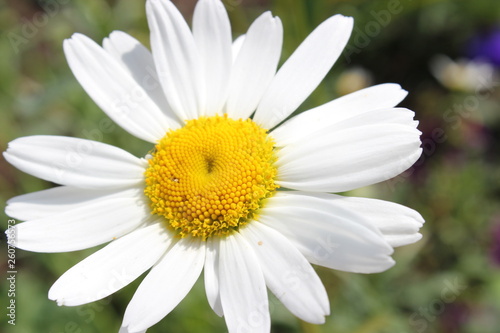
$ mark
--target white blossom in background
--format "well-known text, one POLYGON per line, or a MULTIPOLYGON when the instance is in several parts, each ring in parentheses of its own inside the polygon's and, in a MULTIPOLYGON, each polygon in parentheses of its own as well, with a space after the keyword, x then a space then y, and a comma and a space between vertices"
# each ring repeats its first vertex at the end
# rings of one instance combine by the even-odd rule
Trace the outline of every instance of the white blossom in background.
POLYGON ((476 60, 471 60, 463 58, 454 61, 446 55, 437 55, 432 59, 430 64, 431 72, 442 85, 451 90, 466 92, 476 92, 491 89, 495 84, 495 69, 491 64, 476 60))

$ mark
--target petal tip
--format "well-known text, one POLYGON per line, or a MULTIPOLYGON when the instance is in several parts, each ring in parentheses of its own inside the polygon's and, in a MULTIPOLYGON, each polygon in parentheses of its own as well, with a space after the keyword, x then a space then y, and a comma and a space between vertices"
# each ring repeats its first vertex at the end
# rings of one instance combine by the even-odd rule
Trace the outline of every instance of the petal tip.
POLYGON ((10 226, 6 231, 5 229, 5 234, 7 238, 7 242, 8 244, 17 248, 17 236, 16 238, 17 232, 17 227, 15 226, 10 226))
POLYGON ((10 154, 9 150, 12 150, 11 142, 9 142, 7 148, 3 153, 2 151, 2 155, 6 161, 10 163, 9 159, 11 158, 11 154, 10 154))
POLYGON ((51 298, 49 293, 49 299, 55 301, 58 307, 59 306, 64 306, 66 305, 64 299, 62 298, 55 298, 57 297, 51 298))
POLYGON ((333 16, 328 20, 336 21, 338 23, 342 23, 348 25, 353 25, 354 23, 354 18, 350 16, 345 16, 341 14, 337 14, 333 16))
POLYGON ((384 271, 389 269, 393 267, 396 263, 394 259, 391 257, 390 256, 387 264, 387 268, 385 269, 384 270, 384 271))

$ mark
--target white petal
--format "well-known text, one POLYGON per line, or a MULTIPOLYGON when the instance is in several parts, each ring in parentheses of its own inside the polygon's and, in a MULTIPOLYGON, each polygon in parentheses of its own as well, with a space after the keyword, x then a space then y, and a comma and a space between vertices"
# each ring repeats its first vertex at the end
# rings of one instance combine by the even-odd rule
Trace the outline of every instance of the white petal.
POLYGON ((329 303, 326 291, 318 276, 307 260, 287 238, 273 229, 255 221, 243 228, 240 232, 252 247, 256 254, 263 271, 267 286, 273 293, 294 315, 307 322, 321 324, 325 322, 324 316, 329 315, 329 303))
POLYGON ((300 141, 320 130, 339 123, 346 119, 353 118, 374 110, 393 108, 402 101, 408 93, 396 84, 381 84, 352 93, 336 99, 330 102, 300 114, 287 121, 271 132, 272 136, 280 146, 300 141))
POLYGON ((386 242, 381 232, 362 215, 347 209, 337 202, 329 194, 296 192, 279 192, 269 199, 259 215, 262 223, 277 230, 290 240, 304 255, 311 263, 339 270, 361 273, 372 273, 384 271, 393 266, 394 262, 390 256, 393 251, 392 247, 386 242))
POLYGON ((148 0, 146 5, 148 21, 151 33, 151 42, 152 52, 159 79, 173 111, 184 121, 197 118, 201 115, 205 105, 205 92, 203 68, 199 54, 192 34, 187 24, 180 13, 171 1, 155 0, 148 0))
MULTIPOLYGON (((82 207, 90 203, 98 202, 104 198, 121 198, 125 195, 123 191, 111 190, 90 190, 67 186, 61 186, 53 188, 21 195, 12 198, 7 201, 6 214, 12 217, 23 221, 48 217, 54 215, 67 211, 82 207)), ((130 193, 136 194, 132 192, 125 192, 130 193)))
POLYGON ((288 145, 292 145, 297 142, 306 141, 310 138, 317 138, 331 135, 331 133, 357 127, 378 125, 385 126, 392 124, 405 126, 413 130, 418 126, 418 121, 414 120, 415 113, 409 109, 401 108, 388 108, 384 109, 375 109, 345 117, 329 123, 325 125, 329 120, 325 119, 321 125, 314 120, 314 116, 310 117, 301 117, 304 122, 303 130, 295 133, 296 139, 288 129, 285 138, 286 144, 280 141, 276 142, 278 147, 282 147, 288 145), (305 127, 309 122, 313 122, 310 128, 305 127))
POLYGON ((140 189, 132 189, 122 192, 123 197, 105 198, 59 214, 18 224, 15 227, 15 246, 22 249, 37 252, 63 252, 79 250, 105 243, 131 232, 150 217, 149 209, 146 204, 140 189))
POLYGON ((60 277, 49 290, 49 299, 57 301, 58 305, 73 306, 89 303, 107 297, 130 283, 157 262, 160 257, 165 253, 172 241, 172 237, 160 222, 135 231, 116 240, 74 266, 60 277))
POLYGON ((256 255, 250 246, 240 234, 236 233, 220 240, 220 286, 221 300, 225 318, 229 333, 248 332, 270 332, 270 317, 266 287, 264 277, 256 255))
POLYGON ((273 18, 270 12, 266 12, 256 19, 250 27, 247 33, 231 72, 230 89, 226 107, 227 114, 234 119, 246 119, 252 114, 276 72, 277 67, 281 52, 283 33, 282 23, 278 17, 273 18))
POLYGON ((149 50, 145 47, 137 40, 131 36, 121 31, 113 31, 103 42, 103 47, 133 78, 144 90, 145 93, 155 102, 157 106, 169 119, 169 123, 173 129, 180 127, 180 123, 176 115, 172 112, 165 96, 157 74, 153 58, 149 50))
POLYGON ((126 327, 133 332, 143 330, 148 328, 155 324, 175 308, 178 304, 189 292, 201 273, 205 259, 205 243, 198 238, 183 238, 177 242, 159 262, 154 266, 138 288, 134 295, 125 312, 122 326, 126 327))
POLYGON ((211 307, 218 316, 223 316, 222 306, 220 298, 219 277, 219 239, 215 238, 209 238, 206 240, 207 246, 206 255, 204 269, 204 273, 205 287, 207 298, 211 307))
POLYGON ((29 136, 16 139, 9 143, 7 150, 3 154, 6 160, 17 168, 36 177, 59 184, 91 189, 105 189, 138 185, 142 185, 144 181, 144 171, 148 163, 119 148, 100 142, 76 138, 59 136, 29 136))
POLYGON ((378 110, 372 111, 367 115, 360 115, 343 121, 307 137, 307 140, 302 140, 288 145, 278 151, 278 165, 279 179, 277 183, 283 187, 301 190, 328 192, 339 192, 346 191, 380 182, 391 178, 401 173, 414 164, 421 154, 420 142, 420 133, 416 128, 417 123, 408 116, 413 114, 409 109, 405 116, 403 110, 400 117, 397 111, 392 110, 378 110), (379 113, 380 121, 376 120, 379 113))
POLYGON ((346 197, 332 195, 332 199, 344 207, 357 213, 362 215, 380 230, 389 244, 394 247, 406 245, 413 243, 419 240, 423 236, 417 231, 422 227, 424 220, 420 214, 414 210, 398 204, 386 201, 366 198, 346 197))
POLYGON ((137 82, 128 71, 107 52, 86 36, 79 34, 74 34, 71 39, 64 40, 64 51, 69 65, 76 78, 96 104, 114 121, 129 133, 141 139, 154 143, 163 136, 168 129, 179 125, 167 118, 157 105, 137 82))
POLYGON ((194 12, 193 21, 193 34, 203 63, 206 92, 206 102, 205 115, 210 116, 217 114, 221 114, 228 94, 229 80, 232 62, 232 40, 230 22, 224 6, 220 0, 200 0, 197 4, 194 12))
POLYGON ((338 58, 347 43, 353 27, 353 18, 340 15, 335 15, 321 24, 311 33, 282 66, 271 83, 258 107, 253 120, 265 128, 270 129, 282 121, 301 105, 304 101, 321 82, 338 58))
POLYGON ((235 62, 238 56, 245 39, 245 36, 247 35, 242 35, 237 38, 234 41, 232 45, 232 59, 233 63, 235 62))

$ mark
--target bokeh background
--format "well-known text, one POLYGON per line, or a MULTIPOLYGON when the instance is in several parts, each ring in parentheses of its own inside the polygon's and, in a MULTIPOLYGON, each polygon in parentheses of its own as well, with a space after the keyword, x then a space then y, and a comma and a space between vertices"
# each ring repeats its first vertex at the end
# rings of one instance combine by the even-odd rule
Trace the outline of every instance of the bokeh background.
MULTIPOLYGON (((299 321, 275 300, 271 300, 273 333, 383 333, 494 333, 500 331, 500 91, 497 70, 500 62, 500 4, 494 0, 459 1, 447 0, 345 0, 224 0, 232 21, 234 37, 242 34, 260 13, 269 9, 283 20, 285 35, 282 62, 318 24, 336 12, 355 17, 355 29, 347 48, 323 83, 301 107, 302 111, 368 85, 389 82, 399 83, 411 93, 401 105, 415 110, 424 145, 424 153, 414 167, 395 179, 347 194, 391 200, 419 210, 427 222, 422 231, 424 238, 416 244, 397 249, 395 255, 397 266, 382 274, 360 275, 317 268, 329 294, 332 312, 324 325, 316 326, 299 321)), ((67 66, 62 49, 62 41, 76 31, 100 41, 114 30, 123 30, 149 45, 144 1, 106 0, 73 1, 69 0, 5 0, 0 3, 0 150, 5 150, 8 142, 20 136, 39 134, 62 135, 93 139, 122 147, 141 157, 152 147, 111 124, 78 84, 67 66)), ((95 250, 58 254, 38 254, 18 250, 16 254, 16 326, 7 324, 8 288, 5 238, 2 234, 0 262, 0 331, 8 333, 74 333, 117 332, 126 306, 142 277, 119 292, 101 301, 78 307, 59 307, 47 298, 48 288, 63 272, 95 250)), ((202 281, 198 281, 192 292, 174 311, 147 332, 226 332, 225 322, 211 311, 205 298, 202 281)), ((16 195, 48 188, 54 185, 22 173, 0 159, 1 229, 7 228, 8 217, 2 212, 5 200, 16 195)), ((187 19, 191 18, 194 1, 175 1, 187 19)))

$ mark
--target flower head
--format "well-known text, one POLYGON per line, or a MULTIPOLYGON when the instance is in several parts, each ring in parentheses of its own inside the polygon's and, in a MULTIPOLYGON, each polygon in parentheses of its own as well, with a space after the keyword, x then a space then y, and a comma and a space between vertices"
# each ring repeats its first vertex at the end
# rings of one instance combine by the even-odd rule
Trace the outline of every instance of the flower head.
POLYGON ((68 137, 34 136, 13 140, 3 156, 18 169, 63 186, 15 197, 8 202, 7 215, 26 221, 15 226, 16 246, 22 249, 41 252, 74 251, 110 242, 61 276, 49 290, 49 298, 69 307, 91 302, 114 293, 151 268, 133 296, 124 315, 122 332, 139 332, 153 326, 177 306, 204 271, 205 292, 212 309, 225 319, 230 332, 248 331, 269 332, 270 324, 266 286, 295 316, 312 323, 322 323, 330 311, 326 291, 310 263, 340 270, 364 273, 381 272, 393 266, 393 248, 418 241, 423 220, 417 212, 397 204, 367 198, 349 198, 328 193, 346 191, 390 179, 410 167, 421 154, 419 133, 413 111, 395 107, 407 94, 397 84, 384 84, 357 91, 286 120, 319 84, 347 44, 353 25, 352 18, 336 15, 321 23, 276 72, 283 40, 281 21, 267 12, 258 17, 245 35, 233 41, 227 14, 220 0, 200 0, 194 13, 192 32, 172 2, 165 0, 147 0, 147 14, 151 32, 152 54, 130 35, 114 31, 100 46, 79 33, 63 43, 68 63, 80 84, 103 111, 129 133, 152 144, 143 159, 104 143, 68 137))
POLYGON ((170 132, 157 144, 146 171, 146 183, 145 194, 150 198, 152 212, 165 217, 171 227, 178 231, 181 237, 188 235, 205 239, 212 236, 227 235, 252 220, 259 209, 263 200, 273 195, 277 187, 275 180, 277 173, 275 162, 274 142, 264 130, 249 119, 243 120, 228 119, 227 115, 190 120, 183 128, 170 132))

